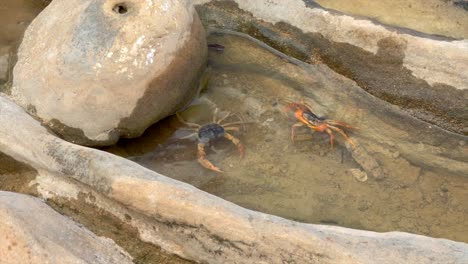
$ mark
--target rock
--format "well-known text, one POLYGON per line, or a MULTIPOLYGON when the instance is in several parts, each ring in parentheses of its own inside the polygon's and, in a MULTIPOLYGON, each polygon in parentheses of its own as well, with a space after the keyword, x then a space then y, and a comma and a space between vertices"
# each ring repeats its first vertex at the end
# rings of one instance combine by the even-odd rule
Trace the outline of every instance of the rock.
POLYGON ((189 101, 198 88, 198 78, 205 65, 207 50, 204 30, 191 2, 175 0, 155 1, 129 1, 125 2, 82 0, 71 0, 67 1, 54 1, 31 23, 26 32, 18 54, 18 62, 13 70, 15 77, 10 97, 41 120, 63 138, 75 143, 87 145, 109 145, 114 143, 121 137, 135 137, 141 135, 148 126, 173 113, 189 101))
POLYGON ((9 69, 10 51, 10 47, 8 46, 3 46, 5 47, 0 47, 0 85, 8 81, 9 69))
POLYGON ((363 181, 367 180, 367 174, 369 174, 376 179, 379 180, 383 179, 385 176, 385 174, 378 162, 374 157, 374 156, 368 153, 366 149, 360 146, 359 146, 354 149, 348 144, 346 146, 347 148, 350 152, 353 159, 361 166, 364 171, 363 172, 366 176, 361 175, 360 179, 363 179, 363 181))
MULTIPOLYGON (((430 35, 377 23, 373 20, 356 17, 321 8, 310 0, 259 0, 255 1, 235 0, 218 1, 210 0, 195 0, 196 7, 204 24, 211 27, 217 27, 244 33, 261 40, 280 51, 307 63, 317 63, 315 57, 320 58, 320 62, 344 77, 354 80, 362 89, 379 98, 402 108, 411 115, 419 119, 457 133, 468 135, 463 129, 467 122, 466 103, 468 96, 468 57, 468 39, 456 40, 430 35)), ((462 13, 463 20, 467 17, 462 13)), ((420 1, 423 6, 426 1, 420 1)))
POLYGON ((464 9, 464 10, 468 11, 468 1, 464 0, 454 0, 450 1, 454 3, 453 4, 464 9))
POLYGON ((72 144, 55 137, 19 107, 0 95, 0 145, 3 152, 17 160, 29 164, 41 174, 34 181, 40 195, 48 199, 80 199, 80 194, 88 202, 135 227, 138 231, 141 239, 159 246, 166 251, 202 263, 226 263, 227 259, 234 263, 360 263, 408 263, 409 258, 413 263, 467 263, 468 244, 398 232, 380 233, 330 226, 305 224, 249 210, 199 190, 192 186, 166 177, 143 167, 131 161, 101 151, 72 144))
POLYGON ((7 81, 8 77, 8 65, 9 55, 8 53, 6 54, 0 54, 0 84, 1 84, 7 81))
POLYGON ((358 181, 363 182, 367 181, 368 178, 367 173, 361 170, 356 168, 351 168, 353 169, 349 169, 347 172, 358 181))
POLYGON ((54 211, 39 199, 25 195, 0 191, 0 249, 1 263, 132 263, 131 257, 111 240, 96 235, 76 223, 54 211))
POLYGON ((372 18, 382 23, 410 29, 421 32, 434 35, 443 36, 459 39, 468 38, 468 27, 465 26, 468 22, 468 18, 463 8, 463 1, 468 8, 468 1, 464 0, 414 0, 401 2, 399 1, 379 1, 357 0, 352 3, 348 1, 336 0, 317 0, 316 3, 328 9, 333 9, 337 11, 362 17, 367 17, 372 18))

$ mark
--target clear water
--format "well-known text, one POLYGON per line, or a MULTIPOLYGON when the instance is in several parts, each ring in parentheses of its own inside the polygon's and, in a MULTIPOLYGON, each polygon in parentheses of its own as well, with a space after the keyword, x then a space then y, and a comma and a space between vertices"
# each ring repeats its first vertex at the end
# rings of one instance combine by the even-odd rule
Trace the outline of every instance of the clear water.
POLYGON ((348 80, 334 73, 324 65, 306 65, 263 48, 259 43, 240 36, 217 33, 209 36, 209 42, 225 45, 225 52, 209 51, 210 79, 207 86, 182 115, 188 121, 201 124, 210 123, 214 108, 235 113, 254 123, 246 124, 244 133, 233 133, 244 143, 246 150, 245 158, 241 160, 234 145, 225 139, 214 142, 207 149, 207 158, 225 172, 221 174, 209 171, 198 164, 196 140, 179 139, 189 134, 174 115, 150 127, 141 138, 123 141, 105 150, 128 158, 146 167, 175 179, 189 183, 203 190, 248 208, 304 222, 330 224, 360 229, 380 231, 404 231, 468 242, 468 141, 466 137, 453 134, 411 118, 392 106, 367 94, 348 80), (346 131, 358 144, 356 150, 346 146, 342 137, 336 133, 336 146, 331 150, 327 134, 298 129, 299 136, 294 144, 289 139, 290 126, 295 122, 283 114, 284 99, 303 100, 308 103, 316 114, 347 122, 360 128, 359 132, 346 131), (367 172, 367 180, 362 181, 352 171, 367 172))

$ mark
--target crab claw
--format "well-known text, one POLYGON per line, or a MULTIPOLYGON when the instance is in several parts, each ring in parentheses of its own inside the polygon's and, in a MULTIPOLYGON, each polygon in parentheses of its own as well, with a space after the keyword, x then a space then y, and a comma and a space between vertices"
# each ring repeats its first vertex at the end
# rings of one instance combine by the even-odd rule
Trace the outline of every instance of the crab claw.
POLYGON ((360 130, 360 128, 355 127, 347 123, 339 121, 333 120, 325 120, 326 123, 334 126, 339 126, 344 127, 350 129, 356 130, 360 130))
POLYGON ((204 158, 199 157, 198 160, 198 161, 201 165, 207 169, 220 173, 223 173, 223 171, 217 167, 215 166, 209 161, 207 159, 203 157, 204 158))
POLYGON ((241 160, 244 156, 244 154, 245 150, 244 145, 240 142, 241 141, 232 135, 226 132, 225 133, 224 137, 229 140, 235 145, 237 146, 241 160))
POLYGON ((208 160, 206 158, 206 153, 204 149, 205 145, 206 144, 200 143, 197 145, 198 151, 197 155, 198 157, 197 161, 204 167, 210 170, 215 171, 219 173, 223 173, 223 171, 219 168, 214 165, 208 160))

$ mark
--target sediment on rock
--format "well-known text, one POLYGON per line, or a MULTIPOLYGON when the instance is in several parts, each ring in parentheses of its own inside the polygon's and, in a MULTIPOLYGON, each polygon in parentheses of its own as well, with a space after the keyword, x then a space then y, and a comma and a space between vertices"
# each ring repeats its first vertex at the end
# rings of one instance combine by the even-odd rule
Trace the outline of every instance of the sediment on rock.
MULTIPOLYGON (((380 263, 385 260, 395 263, 405 263, 409 257, 421 263, 445 263, 449 261, 465 261, 467 256, 459 253, 467 250, 468 244, 401 233, 382 234, 371 232, 299 223, 245 209, 199 190, 191 186, 171 179, 142 167, 131 161, 97 150, 74 145, 59 139, 52 135, 35 120, 25 113, 21 108, 5 98, 0 97, 0 123, 5 125, 0 127, 0 131, 5 137, 0 138, 0 144, 4 153, 45 173, 73 179, 87 185, 112 200, 144 216, 140 223, 131 222, 139 231, 141 238, 159 246, 164 250, 198 262, 215 263, 225 263, 229 261, 240 263, 262 262, 271 263, 281 263, 287 261, 306 263, 312 260, 318 263, 380 263), (160 223, 159 229, 151 225, 152 220, 160 223), (368 247, 362 248, 364 242, 368 247)), ((78 197, 77 187, 63 188, 54 179, 49 186, 61 187, 56 191, 58 195, 78 197)), ((121 211, 112 213, 118 216, 121 211)), ((44 194, 53 194, 49 190, 44 194)), ((131 219, 139 219, 134 215, 131 219)), ((124 215, 118 218, 125 219, 124 215)))
MULTIPOLYGON (((468 98, 468 79, 459 73, 468 70, 467 57, 465 61, 456 54, 468 54, 468 46, 466 41, 452 41, 441 39, 434 39, 428 35, 417 36, 394 28, 375 25, 371 22, 343 15, 333 14, 316 7, 303 7, 300 12, 311 19, 303 19, 300 23, 287 15, 283 19, 279 19, 279 14, 275 8, 285 7, 287 3, 275 3, 267 9, 265 3, 250 3, 226 0, 227 1, 199 1, 197 9, 205 26, 222 28, 242 32, 263 41, 274 48, 300 60, 311 64, 320 63, 325 64, 336 72, 355 81, 360 87, 373 95, 402 108, 415 117, 454 132, 467 135, 466 126, 468 115, 465 105, 468 98), (343 28, 330 28, 325 24, 344 23, 345 20, 349 25, 343 28), (442 69, 446 69, 447 76, 439 76, 442 69), (332 30, 336 36, 330 35, 332 30), (423 70, 420 65, 425 65, 423 70), (292 24, 288 20, 297 23, 292 24)), ((293 9, 299 6, 298 1, 289 1, 293 9)))

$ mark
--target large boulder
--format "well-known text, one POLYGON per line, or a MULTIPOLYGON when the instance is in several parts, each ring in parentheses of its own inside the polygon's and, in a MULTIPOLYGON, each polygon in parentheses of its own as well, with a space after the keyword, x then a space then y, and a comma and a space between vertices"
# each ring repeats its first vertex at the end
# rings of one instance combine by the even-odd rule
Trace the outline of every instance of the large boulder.
POLYGON ((191 3, 187 1, 172 0, 156 1, 72 0, 66 1, 54 1, 31 23, 26 32, 18 54, 18 61, 14 70, 14 83, 10 93, 11 98, 41 120, 60 136, 75 143, 87 145, 109 145, 114 143, 121 137, 137 137, 150 125, 171 114, 188 102, 195 93, 198 86, 198 77, 205 65, 207 49, 204 30, 191 3))
POLYGON ((30 196, 0 191, 0 249, 1 263, 128 263, 132 263, 131 257, 111 240, 97 236, 76 223, 54 211, 43 202, 30 196))

